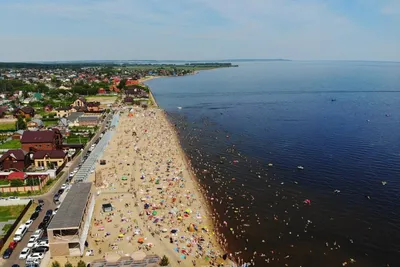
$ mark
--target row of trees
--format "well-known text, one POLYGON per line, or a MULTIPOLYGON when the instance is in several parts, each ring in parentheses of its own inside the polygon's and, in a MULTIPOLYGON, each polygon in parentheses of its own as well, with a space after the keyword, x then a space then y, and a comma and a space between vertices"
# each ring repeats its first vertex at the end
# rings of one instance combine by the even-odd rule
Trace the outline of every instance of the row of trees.
MULTIPOLYGON (((87 267, 86 263, 84 261, 80 260, 77 264, 76 267, 87 267)), ((53 262, 51 266, 54 267, 61 267, 61 264, 59 262, 55 261, 56 262, 53 262)), ((70 262, 66 262, 64 265, 64 267, 74 267, 70 262)))

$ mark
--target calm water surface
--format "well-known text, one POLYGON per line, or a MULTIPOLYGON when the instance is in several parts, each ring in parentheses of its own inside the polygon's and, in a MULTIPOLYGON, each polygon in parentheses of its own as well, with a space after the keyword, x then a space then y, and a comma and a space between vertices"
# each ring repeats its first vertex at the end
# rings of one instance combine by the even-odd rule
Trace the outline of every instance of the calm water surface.
POLYGON ((198 178, 218 215, 219 228, 227 240, 229 251, 248 261, 253 259, 257 266, 342 266, 346 262, 351 266, 400 266, 400 207, 399 200, 400 178, 400 63, 352 62, 269 62, 265 63, 245 63, 236 68, 205 71, 193 76, 157 79, 147 82, 152 88, 159 105, 166 110, 179 131, 182 144, 198 173, 198 178), (311 205, 303 204, 304 199, 310 199, 311 205), (301 165, 305 170, 297 169, 301 165))

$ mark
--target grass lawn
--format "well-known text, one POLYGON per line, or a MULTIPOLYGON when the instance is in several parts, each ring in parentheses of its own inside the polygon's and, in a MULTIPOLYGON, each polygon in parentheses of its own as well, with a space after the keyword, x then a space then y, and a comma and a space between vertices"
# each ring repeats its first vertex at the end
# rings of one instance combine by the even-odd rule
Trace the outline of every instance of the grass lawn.
POLYGON ((68 145, 68 143, 71 144, 85 144, 89 141, 89 137, 83 137, 73 136, 69 136, 69 138, 68 136, 66 140, 68 145))
POLYGON ((0 130, 8 130, 15 131, 16 127, 15 129, 15 123, 8 122, 6 123, 0 123, 0 130))
POLYGON ((21 145, 20 140, 11 140, 9 141, 8 141, 2 144, 0 144, 0 149, 17 149, 21 148, 21 145))
POLYGON ((2 230, 4 233, 7 233, 10 228, 11 228, 12 224, 5 224, 2 230))
POLYGON ((45 127, 56 125, 57 125, 58 121, 59 120, 52 120, 46 121, 48 120, 44 121, 43 122, 45 127))
POLYGON ((15 219, 18 218, 18 217, 25 207, 24 205, 18 205, 14 206, 0 206, 0 221, 7 221, 11 219, 15 219))

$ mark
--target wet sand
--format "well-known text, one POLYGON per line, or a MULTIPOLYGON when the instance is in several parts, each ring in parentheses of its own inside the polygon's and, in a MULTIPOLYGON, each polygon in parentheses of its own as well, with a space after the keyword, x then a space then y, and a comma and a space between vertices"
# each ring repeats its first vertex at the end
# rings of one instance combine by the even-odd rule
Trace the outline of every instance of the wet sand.
POLYGON ((102 157, 106 161, 105 165, 97 164, 95 173, 90 176, 90 180, 96 183, 96 204, 88 236, 89 249, 93 250, 94 255, 89 257, 91 261, 95 259, 107 258, 110 254, 129 255, 138 250, 142 250, 149 254, 166 255, 173 266, 211 266, 224 262, 221 257, 223 253, 223 241, 213 229, 213 219, 188 162, 180 146, 174 129, 170 124, 162 110, 155 108, 144 109, 137 108, 121 112, 119 124, 102 157), (113 210, 109 212, 102 211, 102 204, 112 204, 113 210))

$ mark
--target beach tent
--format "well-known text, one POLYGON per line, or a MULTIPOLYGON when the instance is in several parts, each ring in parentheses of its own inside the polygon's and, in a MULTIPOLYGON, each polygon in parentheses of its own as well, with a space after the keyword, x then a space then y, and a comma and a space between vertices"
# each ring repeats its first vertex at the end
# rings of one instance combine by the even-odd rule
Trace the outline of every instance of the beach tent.
POLYGON ((195 232, 195 229, 193 224, 190 224, 188 228, 188 231, 191 232, 195 232))
POLYGON ((109 203, 105 204, 103 204, 102 207, 103 212, 111 212, 113 210, 113 206, 109 203))
POLYGON ((127 177, 126 176, 122 176, 121 180, 122 179, 124 181, 128 180, 127 179, 127 177))

